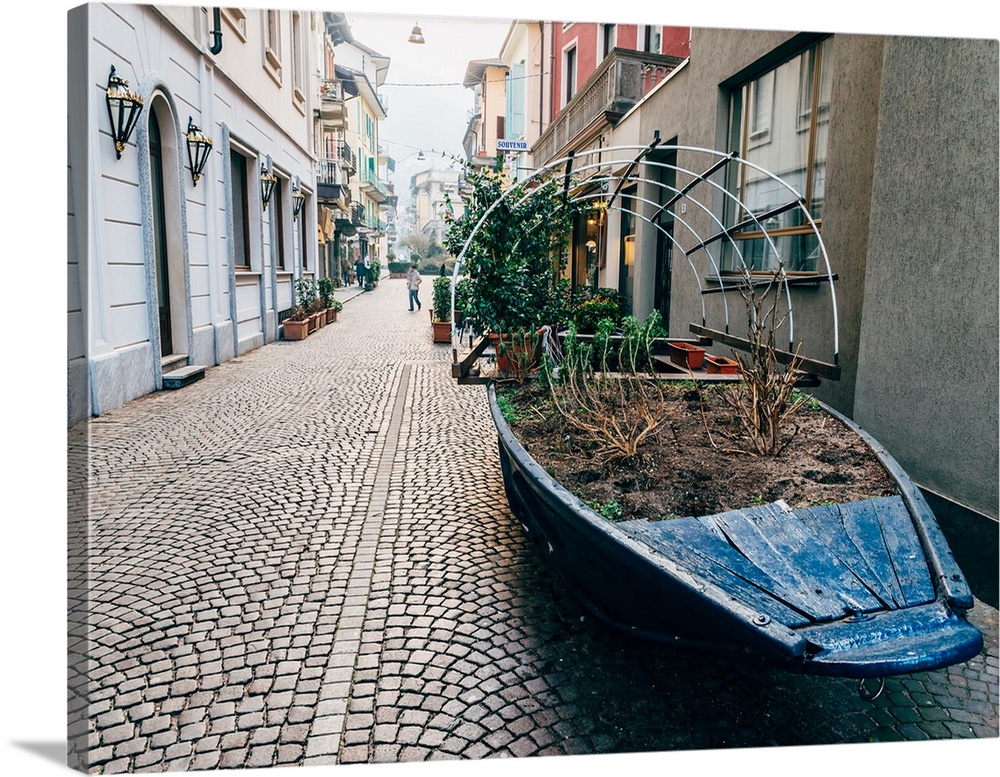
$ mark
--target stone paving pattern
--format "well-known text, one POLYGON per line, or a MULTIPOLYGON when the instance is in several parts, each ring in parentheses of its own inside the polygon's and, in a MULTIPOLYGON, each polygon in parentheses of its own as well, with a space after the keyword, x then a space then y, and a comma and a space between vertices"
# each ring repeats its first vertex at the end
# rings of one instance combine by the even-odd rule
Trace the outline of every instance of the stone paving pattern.
POLYGON ((614 634, 590 617, 526 539, 507 506, 483 387, 458 386, 450 376, 451 346, 433 344, 427 312, 407 312, 404 281, 385 279, 374 291, 351 298, 337 321, 302 341, 270 344, 208 371, 204 379, 182 390, 151 395, 71 429, 71 460, 89 465, 87 488, 71 488, 71 497, 86 505, 90 523, 71 523, 70 547, 90 549, 89 567, 71 553, 70 748, 73 765, 93 773, 528 756, 998 737, 998 611, 979 602, 971 615, 988 642, 982 656, 949 669, 888 679, 883 695, 871 703, 859 698, 855 681, 792 675, 654 647, 614 634))

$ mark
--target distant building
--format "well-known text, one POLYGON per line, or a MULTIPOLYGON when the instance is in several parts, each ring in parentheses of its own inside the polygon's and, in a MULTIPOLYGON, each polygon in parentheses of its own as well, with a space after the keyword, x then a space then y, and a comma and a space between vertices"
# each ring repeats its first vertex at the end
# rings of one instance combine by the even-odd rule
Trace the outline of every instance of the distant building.
POLYGON ((444 237, 448 229, 446 218, 449 213, 456 218, 461 218, 464 208, 459 191, 461 180, 461 171, 452 169, 429 169, 414 175, 411 180, 411 191, 417 231, 430 238, 440 246, 444 247, 444 237))
POLYGON ((506 89, 508 76, 508 66, 498 58, 475 60, 469 62, 463 82, 464 87, 474 90, 474 107, 470 115, 463 144, 467 160, 473 166, 495 166, 497 155, 497 140, 507 138, 505 125, 507 105, 506 89))
POLYGON ((541 114, 544 103, 543 76, 544 24, 540 22, 520 21, 512 24, 501 47, 500 60, 506 65, 505 86, 504 139, 523 142, 525 150, 504 151, 505 166, 513 177, 522 178, 531 172, 531 155, 529 150, 539 138, 542 128, 541 114))
POLYGON ((359 227, 363 227, 363 220, 354 212, 351 182, 358 170, 356 152, 348 141, 348 100, 359 93, 354 76, 345 69, 338 70, 336 62, 336 45, 354 40, 344 14, 327 12, 323 15, 324 29, 320 39, 322 71, 319 88, 319 107, 316 117, 317 190, 319 263, 331 277, 349 280, 353 267, 353 255, 359 227))
POLYGON ((353 82, 355 88, 346 95, 347 124, 344 137, 355 159, 357 174, 351 179, 352 219, 356 226, 356 240, 352 240, 352 258, 378 259, 385 268, 387 249, 386 237, 387 227, 384 210, 390 207, 390 194, 387 181, 388 156, 384 154, 379 143, 379 124, 387 115, 386 103, 377 90, 384 83, 390 60, 359 41, 343 39, 335 48, 338 78, 346 82, 353 82))

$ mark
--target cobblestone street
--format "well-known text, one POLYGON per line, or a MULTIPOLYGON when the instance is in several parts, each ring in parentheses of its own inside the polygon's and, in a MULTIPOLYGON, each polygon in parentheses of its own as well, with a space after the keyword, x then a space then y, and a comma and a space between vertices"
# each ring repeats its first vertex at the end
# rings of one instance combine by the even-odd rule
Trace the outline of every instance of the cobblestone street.
MULTIPOLYGON (((884 694, 871 703, 859 698, 856 681, 764 671, 626 640, 593 620, 530 544, 507 508, 484 388, 456 385, 450 374, 451 346, 433 344, 427 311, 408 312, 404 281, 386 279, 373 291, 348 300, 338 320, 300 342, 275 342, 207 371, 205 379, 178 391, 156 393, 81 425, 75 432, 89 437, 89 590, 77 600, 90 610, 90 639, 70 638, 70 652, 79 659, 69 681, 81 694, 70 699, 71 745, 84 768, 100 773, 288 765, 344 764, 998 737, 998 611, 979 603, 970 618, 984 632, 987 648, 978 658, 950 669, 888 679, 884 694)), ((85 573, 71 564, 70 575, 82 583, 85 573)))

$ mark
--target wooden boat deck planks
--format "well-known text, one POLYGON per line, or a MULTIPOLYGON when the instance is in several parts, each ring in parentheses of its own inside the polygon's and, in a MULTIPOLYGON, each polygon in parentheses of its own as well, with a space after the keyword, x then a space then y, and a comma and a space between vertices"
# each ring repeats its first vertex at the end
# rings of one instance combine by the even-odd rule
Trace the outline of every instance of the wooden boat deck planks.
POLYGON ((655 551, 689 569, 696 570, 714 584, 770 617, 790 627, 809 624, 811 620, 805 613, 806 605, 795 591, 787 588, 744 557, 708 526, 693 518, 685 518, 655 523, 640 520, 617 524, 618 528, 655 551))
POLYGON ((936 594, 932 578, 924 557, 919 538, 914 530, 905 506, 901 499, 893 502, 877 501, 875 505, 876 513, 902 599, 900 607, 926 603, 933 600, 936 594))
POLYGON ((849 613, 893 609, 931 602, 936 594, 918 539, 901 498, 894 496, 838 505, 792 510, 780 502, 710 516, 667 520, 659 522, 633 521, 618 524, 618 528, 666 557, 693 570, 790 628, 842 618, 849 613))
POLYGON ((786 513, 775 505, 765 505, 722 514, 713 518, 725 532, 730 542, 757 565, 799 592, 809 606, 808 613, 813 621, 829 620, 843 615, 847 607, 857 609, 856 597, 858 587, 853 579, 848 582, 836 579, 845 570, 836 558, 793 512, 786 513))
POLYGON ((894 602, 892 595, 878 580, 873 569, 860 545, 861 539, 849 530, 847 524, 854 521, 857 515, 863 511, 864 506, 859 504, 845 514, 841 509, 841 505, 826 505, 800 509, 803 520, 815 525, 817 533, 824 537, 826 543, 850 571, 878 602, 880 607, 891 608, 894 602))

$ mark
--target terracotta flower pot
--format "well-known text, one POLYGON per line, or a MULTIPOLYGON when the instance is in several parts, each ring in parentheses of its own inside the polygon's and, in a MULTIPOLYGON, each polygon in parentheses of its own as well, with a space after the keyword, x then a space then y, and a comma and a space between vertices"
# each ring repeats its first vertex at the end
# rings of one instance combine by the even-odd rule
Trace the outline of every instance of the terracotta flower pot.
POLYGON ((702 368, 705 355, 705 348, 688 343, 680 342, 669 342, 669 349, 670 358, 673 363, 691 370, 696 370, 702 368))
POLYGON ((507 335, 503 335, 501 343, 501 336, 491 333, 490 338, 496 354, 498 372, 502 374, 510 374, 519 364, 525 360, 525 354, 534 347, 534 353, 530 355, 530 360, 527 366, 531 369, 540 362, 540 340, 533 344, 529 336, 525 335, 518 337, 507 335))
POLYGON ((706 371, 713 374, 737 374, 738 370, 738 363, 735 361, 726 357, 712 355, 707 353, 704 358, 706 371))
POLYGON ((435 321, 432 322, 433 328, 433 342, 438 343, 451 343, 451 322, 445 321, 446 322, 435 321))
POLYGON ((299 321, 295 321, 287 320, 282 323, 283 335, 285 340, 302 340, 306 338, 308 334, 309 320, 299 321))

